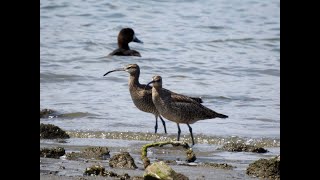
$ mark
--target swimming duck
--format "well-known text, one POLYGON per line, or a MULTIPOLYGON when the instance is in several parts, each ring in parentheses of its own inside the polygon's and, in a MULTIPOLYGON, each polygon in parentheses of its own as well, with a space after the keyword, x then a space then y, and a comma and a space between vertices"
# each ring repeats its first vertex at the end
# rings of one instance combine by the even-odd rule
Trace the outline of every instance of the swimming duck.
POLYGON ((141 55, 138 51, 130 49, 128 44, 131 42, 144 43, 136 37, 133 29, 129 28, 124 28, 119 32, 118 37, 118 49, 115 50, 108 55, 128 56, 137 56, 141 57, 141 55))

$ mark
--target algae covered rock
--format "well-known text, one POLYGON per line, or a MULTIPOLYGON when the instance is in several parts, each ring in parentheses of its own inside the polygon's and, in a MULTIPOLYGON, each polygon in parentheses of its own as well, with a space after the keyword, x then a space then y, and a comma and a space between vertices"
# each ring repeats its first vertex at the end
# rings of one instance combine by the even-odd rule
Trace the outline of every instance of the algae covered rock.
POLYGON ((40 157, 52 158, 56 158, 57 159, 61 157, 59 156, 63 156, 65 153, 65 149, 62 147, 57 147, 53 148, 50 148, 52 149, 46 148, 44 148, 40 149, 40 157))
POLYGON ((168 165, 177 165, 178 164, 176 160, 163 160, 159 159, 159 161, 163 161, 164 162, 168 165))
POLYGON ((117 178, 117 179, 124 180, 130 179, 131 177, 126 173, 122 175, 118 175, 118 174, 112 171, 106 171, 104 167, 100 165, 92 165, 92 166, 85 169, 84 175, 91 176, 101 176, 117 178))
POLYGON ((66 154, 66 158, 70 160, 76 160, 80 158, 88 159, 105 160, 110 157, 109 151, 107 147, 88 147, 78 152, 74 152, 68 153, 66 154))
POLYGON ((136 169, 137 167, 134 161, 134 160, 128 152, 124 152, 117 154, 111 157, 109 161, 109 163, 110 167, 115 168, 123 168, 132 169, 136 169))
POLYGON ((203 163, 197 166, 208 167, 223 169, 230 170, 234 168, 233 166, 225 163, 219 163, 221 164, 217 163, 216 163, 207 162, 203 163))
POLYGON ((223 147, 217 149, 220 150, 225 150, 231 152, 249 152, 264 153, 268 152, 267 150, 261 147, 254 146, 252 145, 248 145, 241 143, 228 143, 224 145, 223 146, 223 147))
POLYGON ((105 176, 105 168, 103 166, 99 165, 92 165, 92 166, 85 169, 84 175, 98 175, 105 176))
POLYGON ((145 169, 144 178, 147 180, 157 179, 166 180, 173 180, 177 179, 182 180, 188 180, 189 178, 184 175, 180 173, 175 172, 172 168, 162 161, 158 162, 156 162, 150 165, 145 169))
POLYGON ((67 133, 57 126, 50 124, 45 124, 41 123, 40 126, 40 139, 51 139, 62 138, 60 139, 70 138, 70 137, 67 133))
POLYGON ((130 179, 134 180, 144 180, 144 177, 140 176, 135 176, 130 179))
POLYGON ((83 153, 85 157, 92 158, 100 160, 104 160, 109 157, 110 157, 110 152, 107 147, 87 147, 89 148, 85 148, 82 152, 83 153))
POLYGON ((41 110, 40 108, 40 118, 46 118, 53 117, 57 117, 57 112, 53 110, 49 109, 43 109, 41 110))
POLYGON ((143 163, 144 167, 145 168, 149 166, 150 165, 150 161, 148 157, 147 156, 147 149, 153 147, 162 147, 162 146, 170 144, 175 147, 178 146, 180 146, 186 149, 186 154, 187 158, 186 161, 189 162, 193 162, 197 159, 196 158, 195 154, 190 146, 185 142, 173 141, 165 141, 163 142, 158 142, 147 144, 143 146, 142 145, 141 152, 141 159, 143 163))
POLYGON ((260 159, 250 164, 249 165, 246 171, 247 174, 250 175, 263 178, 276 179, 280 179, 280 158, 276 157, 275 158, 267 159, 260 159))
POLYGON ((196 156, 192 149, 190 147, 188 150, 187 148, 186 154, 187 158, 186 159, 187 162, 194 162, 196 160, 196 156))

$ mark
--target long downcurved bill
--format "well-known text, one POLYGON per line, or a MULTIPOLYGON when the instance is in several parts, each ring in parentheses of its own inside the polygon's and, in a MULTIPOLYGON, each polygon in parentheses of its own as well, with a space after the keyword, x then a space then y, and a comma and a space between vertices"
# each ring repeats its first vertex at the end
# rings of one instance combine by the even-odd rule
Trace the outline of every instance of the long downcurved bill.
POLYGON ((153 81, 150 82, 146 85, 144 89, 150 85, 151 84, 155 82, 153 81))
POLYGON ((119 69, 115 69, 108 72, 103 75, 104 76, 108 75, 110 73, 117 71, 125 71, 125 69, 123 68, 117 68, 119 69))

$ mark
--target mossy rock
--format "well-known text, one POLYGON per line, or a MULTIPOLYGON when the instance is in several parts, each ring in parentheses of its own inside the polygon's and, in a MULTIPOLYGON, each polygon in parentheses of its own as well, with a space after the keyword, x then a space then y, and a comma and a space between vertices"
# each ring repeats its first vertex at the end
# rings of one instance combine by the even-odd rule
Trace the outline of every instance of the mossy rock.
POLYGON ((108 158, 106 157, 110 157, 110 152, 107 147, 87 147, 89 148, 85 148, 82 152, 83 155, 88 158, 93 158, 99 160, 104 160, 108 158))
POLYGON ((144 176, 145 180, 153 180, 155 179, 160 180, 158 179, 165 180, 172 180, 176 179, 183 180, 189 180, 189 178, 184 175, 180 173, 175 172, 172 168, 162 161, 158 162, 153 163, 146 168, 145 171, 144 176))
POLYGON ((99 165, 93 165, 85 169, 84 175, 89 175, 89 176, 93 175, 97 176, 98 175, 105 176, 105 168, 103 166, 99 165))
POLYGON ((178 164, 176 160, 158 160, 160 161, 164 161, 166 164, 171 165, 177 165, 178 164))
POLYGON ((122 152, 120 153, 115 155, 110 158, 109 162, 109 166, 113 168, 121 168, 134 169, 138 168, 135 163, 134 160, 128 152, 122 152))
POLYGON ((112 171, 106 171, 104 167, 100 165, 92 165, 92 166, 85 169, 84 175, 91 176, 103 176, 107 177, 105 176, 116 178, 122 180, 126 180, 132 178, 126 173, 122 175, 119 175, 116 173, 112 171))
POLYGON ((81 153, 79 152, 68 152, 70 153, 66 153, 66 159, 71 160, 78 160, 78 159, 83 157, 81 157, 81 153))
POLYGON ((250 164, 249 165, 246 171, 247 174, 250 175, 262 178, 276 179, 280 179, 280 159, 277 157, 269 159, 260 159, 250 164))
POLYGON ((197 166, 208 167, 217 168, 221 169, 232 170, 234 167, 228 164, 224 163, 219 163, 221 164, 217 163, 216 163, 207 162, 203 163, 197 166))
POLYGON ((57 126, 50 124, 45 124, 41 123, 40 126, 40 139, 51 139, 62 138, 60 139, 70 138, 70 136, 63 130, 57 126))
POLYGON ((50 116, 53 117, 57 117, 58 115, 56 111, 49 109, 43 109, 41 110, 40 108, 40 118, 49 118, 50 116))
POLYGON ((134 180, 144 180, 145 178, 141 176, 135 176, 130 179, 134 180))
POLYGON ((220 150, 225 150, 231 152, 249 152, 264 153, 268 152, 267 150, 261 147, 254 146, 252 145, 248 145, 241 143, 228 143, 224 145, 223 146, 223 147, 217 149, 220 150))
POLYGON ((105 160, 110 157, 109 151, 107 147, 87 147, 79 152, 75 152, 67 153, 66 158, 70 160, 76 160, 80 158, 88 159, 105 160))
POLYGON ((186 159, 187 162, 194 162, 196 160, 196 156, 192 149, 190 147, 188 150, 187 148, 186 154, 187 158, 186 159))
POLYGON ((52 149, 46 148, 44 148, 40 149, 40 157, 51 158, 55 158, 57 159, 61 157, 59 156, 63 156, 65 153, 65 149, 62 147, 56 147, 54 148, 50 148, 52 149))
POLYGON ((146 144, 147 145, 142 146, 141 151, 141 159, 143 163, 144 167, 145 168, 149 166, 150 165, 150 161, 148 157, 147 156, 147 149, 153 147, 161 147, 165 145, 171 144, 172 146, 177 147, 177 146, 182 147, 185 149, 187 149, 186 152, 187 157, 186 161, 189 162, 193 162, 197 159, 196 158, 195 154, 190 146, 185 142, 173 141, 165 141, 163 142, 158 142, 146 144))

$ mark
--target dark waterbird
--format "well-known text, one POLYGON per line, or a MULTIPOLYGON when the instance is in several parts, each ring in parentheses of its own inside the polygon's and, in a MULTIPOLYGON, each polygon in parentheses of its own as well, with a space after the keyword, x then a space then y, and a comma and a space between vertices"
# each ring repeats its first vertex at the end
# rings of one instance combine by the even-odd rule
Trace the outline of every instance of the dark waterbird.
MULTIPOLYGON (((155 116, 156 121, 155 128, 155 133, 157 133, 158 125, 158 117, 159 117, 163 124, 165 133, 167 133, 165 122, 157 110, 152 101, 152 87, 148 85, 142 84, 139 83, 140 69, 140 67, 136 64, 129 64, 121 68, 115 69, 104 74, 104 76, 105 76, 110 73, 117 71, 125 71, 129 73, 130 74, 129 79, 128 85, 129 87, 129 91, 133 102, 138 109, 145 112, 154 114, 155 116)), ((200 98, 194 97, 190 97, 175 93, 165 89, 164 90, 171 94, 171 98, 177 100, 182 99, 180 100, 187 99, 192 99, 197 102, 202 103, 202 99, 200 98)))
POLYGON ((181 130, 179 124, 180 122, 188 125, 189 129, 192 140, 192 145, 195 145, 191 126, 188 124, 192 124, 200 120, 210 119, 215 118, 227 118, 228 116, 218 113, 204 106, 198 102, 190 98, 176 99, 172 98, 172 93, 168 90, 162 88, 162 80, 161 76, 153 76, 153 80, 146 85, 153 84, 152 91, 152 100, 159 114, 165 118, 169 120, 177 123, 178 131, 177 141, 179 141, 180 137, 181 130))
POLYGON ((144 43, 136 37, 135 34, 134 30, 130 28, 124 28, 119 32, 118 37, 118 49, 115 50, 108 55, 128 56, 137 56, 141 57, 140 53, 138 51, 130 49, 128 44, 131 42, 144 43))

